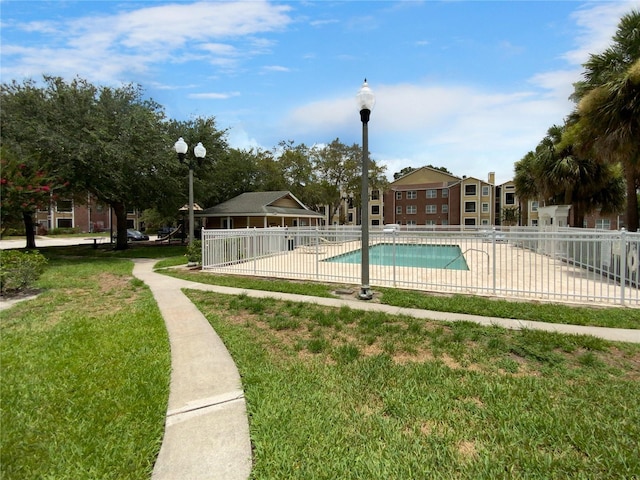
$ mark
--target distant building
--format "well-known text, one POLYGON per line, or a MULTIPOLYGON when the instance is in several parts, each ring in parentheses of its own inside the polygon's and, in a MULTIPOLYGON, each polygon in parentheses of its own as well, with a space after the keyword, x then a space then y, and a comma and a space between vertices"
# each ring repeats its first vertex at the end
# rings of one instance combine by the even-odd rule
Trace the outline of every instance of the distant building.
POLYGON ((196 217, 200 219, 205 228, 218 229, 284 227, 311 226, 318 226, 323 224, 323 215, 308 208, 289 191, 270 191, 268 192, 250 192, 242 194, 213 207, 197 212, 196 217))
MULTIPOLYGON (((86 201, 81 203, 70 199, 60 199, 50 204, 49 208, 37 210, 34 220, 38 234, 44 234, 50 230, 59 228, 74 229, 81 233, 85 233, 109 231, 116 228, 116 219, 109 206, 99 201, 88 193, 86 201)), ((140 211, 131 208, 127 213, 127 228, 134 228, 138 230, 144 230, 144 224, 140 220, 140 211)))
POLYGON ((383 196, 383 218, 384 224, 398 224, 411 226, 424 225, 452 225, 459 224, 461 205, 459 196, 461 179, 452 175, 430 167, 422 167, 392 182, 383 196), (450 189, 458 185, 458 199, 450 195, 450 189))

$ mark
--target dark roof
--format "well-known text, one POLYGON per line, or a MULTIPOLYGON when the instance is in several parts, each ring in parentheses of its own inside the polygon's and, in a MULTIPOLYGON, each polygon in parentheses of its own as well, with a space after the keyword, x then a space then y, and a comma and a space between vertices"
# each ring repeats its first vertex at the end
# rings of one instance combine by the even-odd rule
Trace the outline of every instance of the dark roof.
POLYGON ((245 193, 198 213, 198 216, 254 216, 279 215, 317 217, 322 217, 323 215, 309 209, 303 204, 292 194, 288 191, 271 191, 267 192, 251 192, 245 193), (288 197, 294 200, 300 208, 282 207, 270 205, 284 197, 288 197))

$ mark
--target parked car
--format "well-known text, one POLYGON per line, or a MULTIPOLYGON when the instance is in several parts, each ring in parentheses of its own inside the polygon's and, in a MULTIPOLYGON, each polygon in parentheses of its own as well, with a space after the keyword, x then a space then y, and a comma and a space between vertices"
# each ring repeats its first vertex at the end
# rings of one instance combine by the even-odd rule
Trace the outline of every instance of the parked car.
POLYGON ((149 236, 137 230, 133 229, 127 229, 127 239, 130 241, 142 241, 149 240, 149 236))
POLYGON ((494 237, 496 242, 503 243, 507 241, 505 234, 500 232, 494 229, 492 230, 483 230, 480 232, 483 238, 483 242, 488 243, 492 242, 494 237))
POLYGON ((390 234, 395 233, 400 231, 400 225, 398 224, 385 224, 383 228, 383 232, 387 234, 390 234))

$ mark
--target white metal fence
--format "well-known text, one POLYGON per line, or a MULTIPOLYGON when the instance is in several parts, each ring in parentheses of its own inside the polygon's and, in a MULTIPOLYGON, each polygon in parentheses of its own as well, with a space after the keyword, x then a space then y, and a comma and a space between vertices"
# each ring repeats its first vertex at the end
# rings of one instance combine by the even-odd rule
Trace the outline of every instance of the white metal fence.
MULTIPOLYGON (((371 230, 369 236, 370 258, 370 285, 385 286, 448 293, 461 293, 567 302, 640 306, 640 233, 578 229, 546 231, 536 228, 513 228, 507 231, 453 230, 371 230)), ((361 229, 335 227, 326 229, 306 228, 202 230, 202 265, 204 270, 222 273, 334 282, 345 284, 359 284, 361 275, 360 256, 361 229)))

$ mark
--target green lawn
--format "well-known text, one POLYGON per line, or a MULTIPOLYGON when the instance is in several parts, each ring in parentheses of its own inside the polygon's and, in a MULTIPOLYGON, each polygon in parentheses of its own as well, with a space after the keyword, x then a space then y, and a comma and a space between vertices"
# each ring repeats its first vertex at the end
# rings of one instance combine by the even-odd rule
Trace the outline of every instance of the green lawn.
POLYGON ((132 262, 117 260, 68 258, 64 260, 53 259, 38 285, 44 292, 35 300, 21 303, 6 311, 0 312, 0 344, 2 373, 0 380, 2 390, 0 467, 3 479, 133 479, 149 478, 162 439, 168 394, 170 367, 169 347, 164 323, 150 291, 131 276, 132 262))
MULTIPOLYGON (((191 291, 187 293, 206 315, 231 352, 241 372, 248 408, 254 454, 253 479, 383 479, 428 478, 457 479, 640 478, 640 346, 581 336, 480 326, 469 322, 446 323, 274 300, 191 291)), ((163 266, 185 264, 184 247, 138 247, 122 252, 84 246, 40 249, 51 261, 38 286, 44 291, 38 298, 0 313, 2 478, 148 479, 161 442, 168 391, 170 360, 165 327, 149 290, 132 276, 128 257, 170 257, 163 266)), ((424 294, 380 289, 377 294, 380 301, 424 308, 458 309, 470 313, 477 309, 496 316, 559 320, 587 318, 589 323, 637 327, 637 309, 589 309, 550 305, 516 304, 472 297, 442 299, 424 294)), ((244 288, 268 289, 329 297, 336 286, 166 270, 175 276, 244 288)))
POLYGON ((191 291, 187 292, 226 343, 241 372, 249 412, 254 455, 253 479, 407 479, 411 478, 462 479, 638 478, 640 473, 640 346, 612 343, 585 336, 572 336, 528 330, 512 331, 464 322, 450 324, 343 309, 338 310, 297 303, 191 291))

